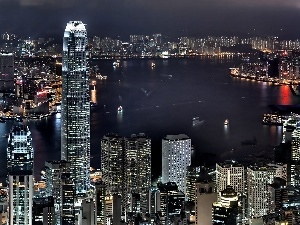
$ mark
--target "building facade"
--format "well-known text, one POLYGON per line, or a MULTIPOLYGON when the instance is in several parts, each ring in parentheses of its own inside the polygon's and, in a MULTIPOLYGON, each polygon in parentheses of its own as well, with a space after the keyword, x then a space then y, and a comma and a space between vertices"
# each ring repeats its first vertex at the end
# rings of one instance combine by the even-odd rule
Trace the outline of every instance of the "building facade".
POLYGON ((86 28, 84 24, 80 21, 70 21, 67 25, 64 33, 63 46, 62 69, 62 98, 61 121, 61 159, 71 162, 71 175, 74 181, 76 189, 76 193, 84 193, 88 191, 90 187, 89 173, 90 165, 90 103, 88 61, 88 42, 86 28))
POLYGON ((14 54, 12 53, 0 53, 0 92, 5 93, 15 93, 14 78, 14 54))
POLYGON ((57 225, 61 225, 62 211, 62 187, 63 183, 62 179, 62 175, 66 173, 70 173, 70 169, 69 169, 71 165, 69 162, 65 161, 46 161, 45 164, 45 168, 46 196, 50 197, 51 195, 53 198, 55 210, 55 220, 57 225))
POLYGON ((245 181, 246 181, 244 172, 245 172, 244 166, 234 161, 226 161, 223 163, 217 163, 216 166, 216 191, 218 194, 218 200, 220 200, 220 195, 221 191, 225 190, 228 185, 232 186, 236 192, 240 193, 241 194, 245 194, 245 181))
POLYGON ((140 134, 138 135, 133 135, 129 138, 125 138, 126 170, 127 202, 127 210, 131 211, 129 206, 132 201, 131 197, 134 196, 131 194, 140 194, 140 203, 141 203, 139 212, 147 212, 147 194, 149 189, 151 185, 151 139, 144 134, 140 134))
POLYGON ((169 135, 162 140, 162 183, 174 182, 177 184, 179 191, 182 191, 186 196, 186 185, 187 167, 191 165, 191 140, 188 136, 183 134, 177 135, 169 135))
POLYGON ((8 138, 7 156, 7 160, 9 196, 9 215, 8 224, 13 225, 31 225, 33 212, 32 210, 33 206, 33 166, 34 150, 33 152, 31 133, 28 127, 24 125, 18 124, 19 125, 14 125, 12 129, 8 138))

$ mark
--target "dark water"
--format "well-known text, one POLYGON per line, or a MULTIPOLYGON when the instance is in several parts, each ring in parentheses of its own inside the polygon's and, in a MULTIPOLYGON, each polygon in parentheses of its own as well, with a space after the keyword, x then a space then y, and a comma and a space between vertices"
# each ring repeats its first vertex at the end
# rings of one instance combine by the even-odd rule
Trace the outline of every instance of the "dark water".
MULTIPOLYGON (((161 168, 161 139, 167 135, 183 133, 190 137, 195 148, 193 160, 194 165, 214 163, 219 160, 232 159, 240 160, 256 153, 271 153, 272 147, 279 144, 281 140, 282 127, 268 127, 261 124, 262 114, 269 111, 268 104, 299 104, 299 99, 292 95, 288 87, 284 86, 277 87, 261 82, 248 81, 230 77, 228 68, 238 64, 239 59, 225 58, 196 58, 194 59, 141 60, 133 60, 121 61, 121 68, 113 68, 111 60, 96 61, 92 64, 99 64, 101 74, 107 76, 107 80, 98 80, 95 89, 91 91, 92 100, 97 101, 98 107, 92 109, 91 118, 91 165, 100 169, 100 142, 103 135, 112 132, 124 136, 128 136, 134 133, 146 133, 152 140, 153 176, 159 176, 161 168), (257 139, 257 146, 249 146, 241 145, 241 141, 252 140, 257 139), (197 126, 192 126, 192 118, 197 116, 205 122, 197 126), (121 104, 124 110, 122 114, 117 114, 117 109, 121 104), (224 119, 229 119, 229 125, 225 128, 224 119), (151 62, 155 62, 156 67, 151 68, 151 62)), ((40 121, 30 121, 28 124, 32 133, 35 155, 35 173, 38 175, 46 160, 60 159, 60 118, 57 116, 40 121)), ((7 138, 1 138, 1 168, 0 177, 5 176, 7 138)), ((9 131, 12 123, 0 124, 0 137, 9 131)))

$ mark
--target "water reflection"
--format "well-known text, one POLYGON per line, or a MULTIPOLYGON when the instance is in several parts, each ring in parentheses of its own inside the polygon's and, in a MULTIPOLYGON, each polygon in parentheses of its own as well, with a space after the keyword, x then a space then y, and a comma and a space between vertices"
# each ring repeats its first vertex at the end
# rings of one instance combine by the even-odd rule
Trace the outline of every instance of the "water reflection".
POLYGON ((291 93, 289 86, 285 85, 283 86, 281 86, 279 92, 278 98, 279 98, 278 100, 279 104, 283 105, 287 105, 292 104, 291 93))
POLYGON ((97 93, 94 85, 94 89, 90 91, 91 98, 91 102, 96 103, 97 103, 97 95, 96 97, 97 93))

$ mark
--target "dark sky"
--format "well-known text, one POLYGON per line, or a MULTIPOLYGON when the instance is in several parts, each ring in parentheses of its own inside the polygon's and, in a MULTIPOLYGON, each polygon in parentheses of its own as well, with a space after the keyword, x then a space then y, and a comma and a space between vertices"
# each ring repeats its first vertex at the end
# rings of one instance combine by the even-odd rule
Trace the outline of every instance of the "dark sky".
POLYGON ((88 36, 110 36, 115 37, 119 35, 123 40, 128 38, 129 34, 144 34, 161 33, 168 35, 184 36, 229 35, 245 36, 264 35, 276 35, 282 38, 288 38, 293 39, 300 38, 300 0, 0 0, 0 33, 9 32, 13 32, 20 36, 29 37, 62 36, 66 23, 70 20, 81 20, 88 25, 88 36))

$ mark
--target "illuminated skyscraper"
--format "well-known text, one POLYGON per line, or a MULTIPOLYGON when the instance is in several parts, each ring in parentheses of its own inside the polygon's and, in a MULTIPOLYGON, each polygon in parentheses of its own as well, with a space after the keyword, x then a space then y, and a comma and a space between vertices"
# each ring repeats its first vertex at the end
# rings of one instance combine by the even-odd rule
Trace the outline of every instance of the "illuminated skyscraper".
POLYGON ((186 183, 187 167, 191 165, 191 139, 187 136, 183 134, 177 135, 169 135, 162 140, 162 183, 174 182, 178 185, 178 190, 183 192, 186 196, 186 183))
POLYGON ((0 53, 0 92, 7 93, 13 93, 15 92, 14 81, 14 57, 13 53, 0 53))
POLYGON ((71 162, 71 177, 74 181, 77 194, 88 192, 90 185, 89 175, 90 163, 90 105, 89 86, 88 59, 88 51, 87 34, 85 26, 81 21, 70 21, 67 25, 64 33, 63 46, 62 69, 62 93, 61 140, 61 159, 71 162))
POLYGON ((248 214, 249 218, 257 218, 261 217, 270 213, 272 207, 271 200, 271 195, 268 190, 268 185, 273 183, 274 179, 276 175, 276 168, 269 166, 251 166, 247 168, 247 176, 248 198, 248 214))
MULTIPOLYGON (((130 202, 132 202, 132 193, 140 195, 140 209, 139 214, 141 210, 141 212, 145 213, 147 209, 147 194, 151 185, 151 139, 146 136, 146 135, 142 133, 138 135, 133 134, 130 138, 125 138, 126 169, 126 175, 127 181, 126 179, 127 193, 127 209, 130 202)), ((130 207, 130 211, 133 209, 130 207)))
POLYGON ((64 174, 69 173, 70 163, 65 161, 46 161, 45 164, 45 170, 46 190, 46 194, 48 197, 52 196, 53 198, 55 209, 55 217, 56 225, 60 225, 61 224, 62 212, 62 207, 63 209, 62 202, 63 185, 63 181, 62 178, 64 174))
POLYGON ((7 160, 9 195, 9 217, 8 224, 13 225, 31 225, 32 223, 33 192, 33 151, 31 133, 28 127, 23 125, 14 125, 10 133, 8 140, 7 156, 7 160))
POLYGON ((121 189, 125 186, 124 156, 123 145, 123 138, 115 134, 107 134, 102 138, 101 145, 101 160, 102 178, 106 185, 108 193, 113 194, 121 193, 121 189))

